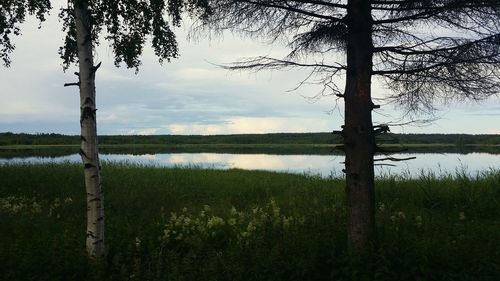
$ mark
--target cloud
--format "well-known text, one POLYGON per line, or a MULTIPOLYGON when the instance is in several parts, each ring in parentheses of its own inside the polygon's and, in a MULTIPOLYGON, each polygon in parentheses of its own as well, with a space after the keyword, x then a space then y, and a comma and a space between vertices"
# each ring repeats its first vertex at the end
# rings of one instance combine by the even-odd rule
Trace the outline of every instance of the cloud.
POLYGON ((222 79, 228 78, 228 72, 219 68, 214 67, 211 69, 199 67, 188 67, 186 68, 181 68, 175 71, 175 74, 178 79, 189 81, 206 80, 212 81, 222 79))
POLYGON ((100 68, 98 73, 96 76, 96 83, 99 83, 103 81, 119 82, 124 81, 131 80, 132 78, 130 73, 127 73, 122 70, 121 71, 113 67, 115 66, 111 65, 100 68))
MULTIPOLYGON (((295 71, 230 72, 212 65, 235 62, 240 58, 262 55, 281 57, 286 53, 286 49, 278 45, 268 45, 246 38, 226 34, 224 40, 212 41, 203 39, 196 43, 183 40, 187 32, 181 29, 176 30, 181 57, 161 66, 150 47, 145 48, 140 71, 136 76, 133 69, 114 68, 112 50, 103 38, 101 46, 96 48, 96 62, 102 61, 102 66, 97 73, 97 106, 98 128, 100 134, 210 134, 327 131, 340 128, 343 114, 331 116, 324 114, 335 106, 335 99, 325 98, 311 105, 302 96, 313 96, 321 90, 321 86, 307 85, 296 92, 286 93, 307 76, 307 71, 295 71)), ((75 82, 76 78, 72 73, 78 69, 74 65, 64 74, 57 51, 62 42, 61 22, 57 21, 57 13, 53 13, 38 31, 38 22, 30 16, 22 27, 23 35, 15 38, 16 49, 12 56, 13 62, 11 69, 0 68, 0 131, 79 133, 79 98, 77 87, 63 88, 64 83, 75 82)), ((437 125, 423 129, 408 128, 408 132, 460 132, 471 133, 498 132, 499 99, 492 99, 477 106, 453 108, 447 114, 448 120, 439 120, 437 125)), ((382 107, 380 115, 374 115, 374 121, 380 122, 387 113, 395 113, 388 107, 382 107)), ((375 82, 373 88, 374 95, 382 96, 386 90, 375 82)), ((59 0, 53 3, 55 8, 64 5, 65 1, 59 0)))
POLYGON ((99 115, 98 118, 98 122, 102 124, 103 123, 114 123, 119 121, 119 118, 117 114, 115 113, 111 113, 109 114, 99 115))
POLYGON ((141 129, 135 129, 131 130, 126 133, 128 135, 153 135, 157 133, 161 128, 145 128, 141 129))
POLYGON ((171 134, 181 134, 185 135, 194 134, 210 135, 219 134, 269 133, 272 132, 310 132, 327 131, 331 130, 331 122, 326 118, 292 118, 270 117, 234 117, 227 120, 223 123, 215 124, 195 124, 191 123, 183 124, 173 124, 165 125, 164 128, 167 128, 171 134))

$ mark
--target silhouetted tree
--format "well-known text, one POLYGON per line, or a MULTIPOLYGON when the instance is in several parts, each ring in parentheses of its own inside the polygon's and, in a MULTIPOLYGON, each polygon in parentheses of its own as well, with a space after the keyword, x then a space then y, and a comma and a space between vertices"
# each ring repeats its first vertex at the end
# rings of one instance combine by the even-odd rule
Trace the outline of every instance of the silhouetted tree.
POLYGON ((374 155, 380 151, 375 142, 376 134, 387 132, 389 128, 385 125, 373 125, 372 110, 379 107, 372 102, 371 84, 374 76, 388 87, 386 98, 394 102, 410 114, 432 111, 435 101, 479 100, 500 93, 500 1, 496 0, 291 0, 285 1, 263 0, 214 0, 209 2, 214 13, 203 26, 212 31, 233 30, 250 36, 269 38, 271 42, 284 41, 292 51, 284 58, 256 57, 227 66, 231 69, 269 69, 297 67, 310 68, 314 77, 324 84, 324 91, 344 99, 345 105, 345 123, 340 132, 344 139, 347 209, 347 230, 350 253, 363 256, 374 246, 375 225, 374 218, 374 155), (342 92, 336 83, 345 84, 342 92))

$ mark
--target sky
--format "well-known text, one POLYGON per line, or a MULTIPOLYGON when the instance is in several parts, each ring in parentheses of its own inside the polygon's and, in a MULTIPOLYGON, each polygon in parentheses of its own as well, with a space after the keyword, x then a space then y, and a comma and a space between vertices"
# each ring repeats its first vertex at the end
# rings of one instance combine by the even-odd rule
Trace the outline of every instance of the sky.
MULTIPOLYGON (((325 132, 338 130, 343 123, 343 102, 331 96, 314 99, 321 89, 317 86, 309 85, 293 90, 308 74, 305 70, 246 72, 230 72, 217 66, 244 58, 261 55, 282 56, 286 55, 286 48, 277 44, 273 45, 229 34, 213 39, 187 40, 188 28, 176 29, 180 52, 179 58, 160 65, 149 47, 145 49, 140 70, 136 75, 134 69, 116 68, 113 63, 113 53, 104 40, 96 50, 95 62, 103 62, 96 75, 98 135, 153 134, 228 134, 294 132, 325 132)), ((63 87, 64 83, 76 82, 76 65, 64 72, 57 51, 63 40, 62 25, 57 19, 57 8, 39 30, 37 21, 29 19, 22 26, 22 36, 13 39, 17 48, 12 55, 12 64, 10 68, 0 67, 0 132, 79 134, 79 96, 77 87, 63 87)), ((496 97, 480 103, 464 103, 440 106, 436 114, 439 118, 431 123, 396 126, 390 130, 397 133, 443 133, 500 134, 500 98, 496 97)), ((398 122, 402 113, 389 105, 374 113, 374 123, 398 122)), ((373 95, 382 96, 385 91, 381 85, 373 81, 373 95)))

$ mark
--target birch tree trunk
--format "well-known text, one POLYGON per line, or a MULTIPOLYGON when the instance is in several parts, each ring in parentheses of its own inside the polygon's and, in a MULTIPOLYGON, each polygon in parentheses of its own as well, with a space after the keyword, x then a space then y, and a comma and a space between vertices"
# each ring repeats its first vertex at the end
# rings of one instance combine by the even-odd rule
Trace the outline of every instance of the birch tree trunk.
POLYGON ((349 249, 351 253, 361 257, 366 256, 372 245, 374 240, 375 221, 374 216, 374 173, 373 158, 375 150, 375 142, 372 117, 373 104, 371 98, 371 83, 373 50, 372 35, 372 22, 370 1, 362 0, 349 0, 348 5, 348 13, 347 66, 346 85, 344 97, 345 101, 345 124, 343 128, 344 146, 346 157, 345 161, 347 212, 347 229, 349 249))
POLYGON ((87 222, 86 247, 88 254, 91 259, 97 260, 103 257, 105 253, 104 238, 104 217, 103 190, 101 184, 99 156, 97 146, 97 138, 95 94, 95 73, 98 67, 94 66, 93 61, 91 27, 92 29, 90 14, 87 1, 76 1, 74 5, 74 13, 77 36, 78 49, 79 71, 80 106, 81 114, 80 118, 81 130, 81 146, 80 153, 84 166, 84 170, 85 184, 87 196, 87 222))

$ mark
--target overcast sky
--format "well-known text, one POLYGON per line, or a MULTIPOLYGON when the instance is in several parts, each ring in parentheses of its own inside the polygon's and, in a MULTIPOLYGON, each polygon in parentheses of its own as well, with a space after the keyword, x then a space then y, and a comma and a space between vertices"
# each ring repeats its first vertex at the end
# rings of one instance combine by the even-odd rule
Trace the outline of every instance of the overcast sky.
MULTIPOLYGON (((281 71, 253 73, 228 72, 214 65, 233 62, 241 58, 262 55, 283 55, 287 51, 280 46, 273 46, 229 35, 217 40, 201 40, 194 42, 186 40, 186 29, 177 30, 181 57, 161 66, 148 47, 142 59, 143 63, 137 76, 133 69, 115 68, 113 64, 113 54, 105 42, 97 49, 96 61, 103 61, 96 78, 99 134, 220 134, 290 132, 321 132, 338 130, 343 123, 342 117, 343 105, 330 96, 313 102, 308 98, 316 95, 320 88, 312 86, 303 87, 296 91, 290 91, 308 74, 303 71, 281 71)), ((64 83, 75 82, 76 78, 72 73, 77 70, 75 65, 64 74, 57 51, 62 42, 61 24, 57 19, 57 10, 53 10, 50 19, 37 30, 38 23, 28 20, 22 27, 23 36, 15 38, 16 49, 12 56, 12 66, 8 68, 0 67, 0 132, 52 133, 79 134, 79 102, 78 89, 74 87, 63 88, 64 83)), ((441 108, 437 114, 442 118, 425 127, 411 126, 394 127, 391 131, 409 133, 441 133, 500 134, 500 98, 493 98, 485 102, 458 104, 441 108)), ((374 121, 380 123, 397 120, 401 113, 387 105, 374 115, 374 121)), ((375 95, 382 96, 384 90, 374 81, 373 91, 375 95)))

